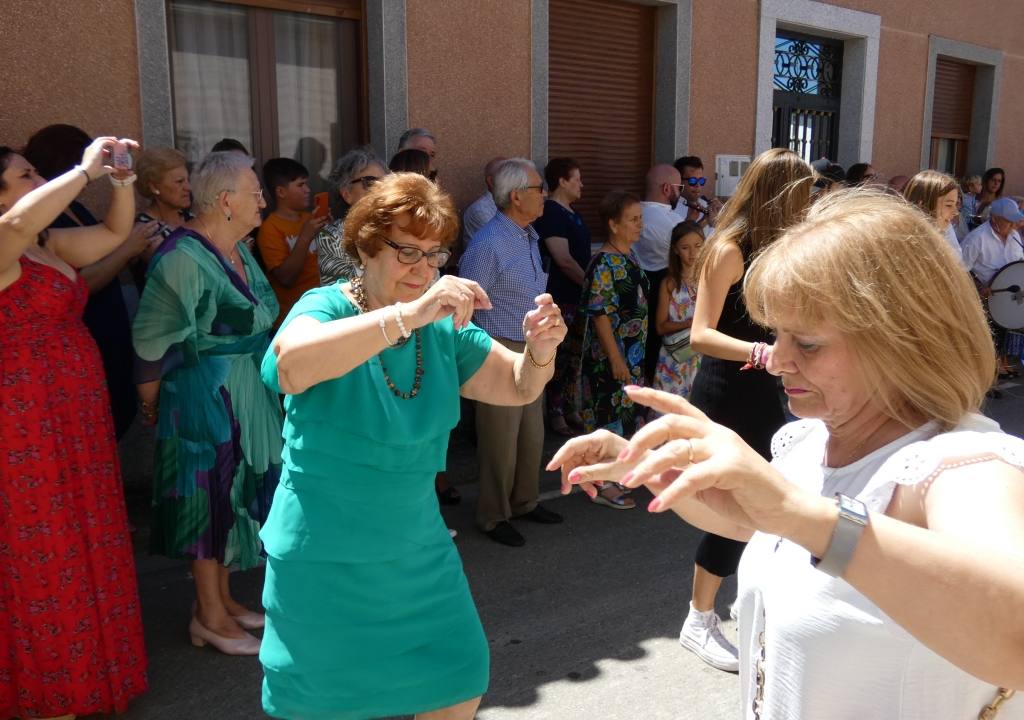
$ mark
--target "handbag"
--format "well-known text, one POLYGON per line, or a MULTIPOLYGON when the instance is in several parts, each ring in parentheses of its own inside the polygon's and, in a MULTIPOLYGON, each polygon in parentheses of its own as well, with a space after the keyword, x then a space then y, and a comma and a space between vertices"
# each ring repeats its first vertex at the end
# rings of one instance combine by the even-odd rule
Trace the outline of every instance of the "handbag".
POLYGON ((662 337, 662 343, 668 353, 678 362, 683 362, 689 358, 692 354, 690 350, 690 329, 688 328, 662 337))

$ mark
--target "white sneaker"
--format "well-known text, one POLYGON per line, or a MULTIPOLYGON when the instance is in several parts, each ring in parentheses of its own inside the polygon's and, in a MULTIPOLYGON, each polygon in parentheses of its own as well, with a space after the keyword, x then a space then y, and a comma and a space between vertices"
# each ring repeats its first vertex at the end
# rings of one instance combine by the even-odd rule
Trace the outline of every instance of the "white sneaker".
POLYGON ((714 668, 729 672, 739 672, 738 650, 722 633, 720 620, 714 610, 704 613, 695 610, 692 605, 680 632, 679 641, 682 646, 695 654, 706 663, 714 668))

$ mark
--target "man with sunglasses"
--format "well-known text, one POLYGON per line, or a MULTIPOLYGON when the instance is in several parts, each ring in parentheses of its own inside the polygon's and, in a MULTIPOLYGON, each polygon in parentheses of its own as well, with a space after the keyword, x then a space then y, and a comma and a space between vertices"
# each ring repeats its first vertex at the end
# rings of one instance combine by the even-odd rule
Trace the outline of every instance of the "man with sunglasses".
POLYGON ((675 208, 676 214, 683 220, 688 220, 698 223, 704 230, 705 237, 710 234, 716 223, 722 203, 712 196, 709 199, 709 191, 704 190, 708 180, 704 175, 704 167, 701 159, 696 156, 684 156, 677 159, 673 165, 680 172, 681 182, 679 190, 680 198, 675 208))
MULTIPOLYGON (((525 347, 523 316, 537 306, 537 297, 545 294, 548 277, 542 266, 537 233, 530 224, 542 215, 546 194, 541 177, 532 161, 524 158, 513 158, 500 163, 494 174, 494 198, 498 211, 473 237, 460 262, 460 276, 477 282, 491 300, 492 309, 475 311, 473 321, 496 340, 516 352, 523 352, 525 347)), ((509 521, 515 516, 546 524, 560 523, 563 517, 538 504, 540 464, 544 437, 542 396, 527 405, 513 407, 494 405, 479 401, 475 403, 480 492, 477 513, 477 525, 495 542, 514 547, 522 546, 526 540, 509 521)), ((553 357, 532 359, 536 367, 555 361, 553 357)))

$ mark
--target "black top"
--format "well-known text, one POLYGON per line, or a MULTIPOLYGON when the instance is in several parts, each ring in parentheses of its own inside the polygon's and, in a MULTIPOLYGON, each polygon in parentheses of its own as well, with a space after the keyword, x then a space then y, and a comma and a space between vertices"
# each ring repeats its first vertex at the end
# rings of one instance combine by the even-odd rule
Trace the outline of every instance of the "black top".
MULTIPOLYGON (((102 288, 90 292, 83 316, 83 320, 99 349, 105 372, 116 434, 119 439, 131 424, 136 412, 136 390, 132 378, 134 352, 131 339, 130 321, 119 281, 116 277, 102 288)), ((74 200, 69 207, 84 227, 100 224, 86 207, 74 200)), ((63 213, 52 222, 50 228, 73 228, 81 226, 67 213, 63 213)))
POLYGON ((567 277, 561 269, 553 261, 545 241, 549 237, 567 237, 570 254, 583 269, 587 268, 591 258, 591 237, 588 229, 580 216, 551 199, 545 201, 543 215, 532 223, 540 239, 540 250, 544 264, 548 267, 549 277, 547 287, 556 304, 574 306, 579 305, 582 288, 567 277))

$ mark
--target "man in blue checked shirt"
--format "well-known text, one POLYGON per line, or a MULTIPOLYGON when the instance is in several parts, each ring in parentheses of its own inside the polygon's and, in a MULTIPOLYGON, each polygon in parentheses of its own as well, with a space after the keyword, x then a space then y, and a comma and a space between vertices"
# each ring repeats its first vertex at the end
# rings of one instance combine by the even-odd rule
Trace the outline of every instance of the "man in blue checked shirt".
MULTIPOLYGON (((460 275, 479 283, 489 296, 493 309, 474 312, 473 321, 498 341, 519 353, 525 348, 522 326, 524 315, 536 307, 535 298, 546 291, 547 275, 542 265, 537 234, 530 224, 542 214, 546 194, 542 179, 533 162, 524 158, 512 158, 501 163, 495 170, 493 195, 498 211, 473 237, 460 261, 460 275)), ((475 402, 480 491, 476 524, 494 541, 514 547, 522 546, 526 539, 508 522, 515 516, 546 524, 560 523, 563 518, 537 502, 540 465, 544 438, 542 397, 525 406, 507 407, 475 402)))

